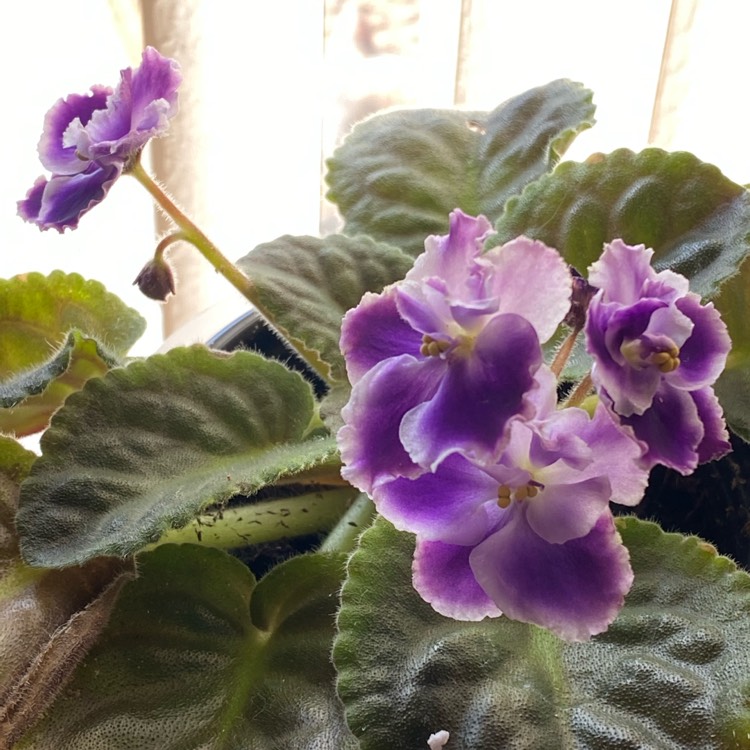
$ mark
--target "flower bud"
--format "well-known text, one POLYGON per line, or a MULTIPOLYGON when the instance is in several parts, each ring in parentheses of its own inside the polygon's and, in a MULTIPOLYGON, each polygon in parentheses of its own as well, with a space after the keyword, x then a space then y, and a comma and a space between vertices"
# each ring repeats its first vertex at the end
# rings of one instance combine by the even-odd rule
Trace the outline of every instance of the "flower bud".
POLYGON ((141 292, 149 298, 160 301, 165 301, 169 294, 175 294, 175 287, 172 269, 162 255, 153 258, 145 265, 136 278, 133 283, 138 286, 141 292))

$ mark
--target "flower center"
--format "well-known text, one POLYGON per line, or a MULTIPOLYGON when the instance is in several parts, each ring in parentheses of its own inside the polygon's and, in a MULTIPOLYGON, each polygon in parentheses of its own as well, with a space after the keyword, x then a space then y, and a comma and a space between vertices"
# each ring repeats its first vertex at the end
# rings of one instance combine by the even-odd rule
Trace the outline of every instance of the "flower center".
POLYGON ((540 483, 532 480, 513 491, 508 485, 501 485, 498 489, 498 506, 503 509, 508 508, 513 500, 520 502, 536 497, 544 486, 540 483))
POLYGON ((423 337, 420 352, 424 357, 435 357, 439 356, 450 348, 451 342, 443 340, 437 340, 426 334, 423 337))
POLYGON ((658 347, 649 346, 641 339, 635 339, 623 343, 620 348, 621 353, 628 363, 637 369, 644 369, 650 365, 656 366, 661 373, 668 373, 677 369, 680 364, 679 356, 680 352, 679 347, 670 340, 658 347))

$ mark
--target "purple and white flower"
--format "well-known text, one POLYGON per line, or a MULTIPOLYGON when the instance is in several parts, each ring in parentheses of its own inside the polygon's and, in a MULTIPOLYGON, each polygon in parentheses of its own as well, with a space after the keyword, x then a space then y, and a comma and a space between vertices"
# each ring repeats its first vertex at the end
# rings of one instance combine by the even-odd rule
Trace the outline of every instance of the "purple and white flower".
POLYGON ((538 242, 522 237, 482 254, 490 223, 483 217, 473 218, 457 210, 451 214, 449 235, 428 237, 425 250, 403 281, 391 285, 380 294, 366 294, 357 308, 348 312, 343 323, 341 345, 354 391, 342 414, 345 424, 338 434, 346 479, 370 495, 379 484, 401 476, 414 477, 437 468, 446 457, 458 450, 468 457, 480 460, 497 456, 505 439, 505 425, 516 416, 533 417, 534 409, 528 393, 537 386, 534 377, 543 362, 540 344, 550 338, 570 307, 571 278, 567 266, 556 251, 538 242))
POLYGON ((163 134, 177 110, 177 90, 181 80, 178 64, 149 46, 143 52, 141 65, 134 70, 130 68, 121 71, 121 80, 115 89, 94 84, 89 95, 74 94, 58 101, 46 115, 43 132, 38 147, 41 162, 52 174, 50 178, 39 177, 25 198, 18 202, 18 213, 23 219, 36 224, 43 230, 54 228, 61 232, 67 227, 75 228, 81 216, 103 200, 112 185, 149 139, 163 134))
POLYGON ((540 388, 534 394, 538 416, 533 420, 514 419, 509 426, 509 439, 498 461, 478 464, 457 453, 446 458, 434 472, 413 479, 401 478, 380 485, 373 496, 378 511, 400 529, 418 535, 412 573, 415 588, 436 611, 455 619, 474 620, 501 615, 546 627, 566 640, 584 640, 606 629, 619 612, 633 579, 629 556, 616 530, 608 503, 635 505, 641 500, 649 475, 640 463, 641 445, 616 423, 603 405, 598 406, 593 419, 581 408, 556 409, 555 379, 546 367, 539 371, 540 388))
POLYGON ((719 458, 730 450, 723 414, 712 386, 724 367, 731 343, 725 326, 713 304, 702 305, 698 295, 689 291, 687 278, 668 270, 657 273, 650 265, 653 250, 640 246, 630 247, 619 239, 605 246, 601 258, 589 268, 589 282, 600 289, 589 304, 586 328, 587 349, 594 359, 592 379, 601 398, 624 425, 631 426, 636 436, 649 448, 643 459, 649 468, 659 463, 689 475, 699 463, 719 458))

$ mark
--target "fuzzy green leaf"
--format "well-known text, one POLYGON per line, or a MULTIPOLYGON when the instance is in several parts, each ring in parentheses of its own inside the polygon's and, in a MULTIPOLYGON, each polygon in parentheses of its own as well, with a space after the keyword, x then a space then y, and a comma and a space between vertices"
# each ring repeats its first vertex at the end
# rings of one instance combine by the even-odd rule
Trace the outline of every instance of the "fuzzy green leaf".
POLYGON ((52 415, 72 392, 79 390, 89 378, 103 375, 119 361, 93 339, 86 338, 78 331, 70 331, 62 347, 45 362, 4 382, 0 382, 0 431, 20 437, 38 432, 47 426, 52 415))
POLYGON ((43 454, 22 486, 18 524, 23 555, 32 564, 53 567, 71 565, 99 555, 125 556, 158 539, 167 529, 183 527, 209 505, 222 504, 237 494, 251 495, 266 486, 314 471, 312 482, 325 482, 325 469, 337 473, 337 454, 333 438, 309 436, 310 423, 318 424, 311 387, 298 374, 249 351, 225 355, 196 346, 155 356, 88 381, 82 390, 70 397, 54 417, 41 442, 43 454))
POLYGON ((21 744, 18 750, 98 750, 103 747, 124 750, 180 750, 184 748, 278 750, 297 748, 352 750, 358 745, 347 729, 333 688, 334 672, 329 657, 335 611, 343 566, 342 557, 317 555, 295 558, 277 567, 257 585, 244 565, 222 552, 190 545, 167 545, 139 557, 139 578, 126 587, 106 631, 41 724, 21 744))
POLYGON ((260 303, 280 332, 310 364, 328 380, 346 381, 345 367, 339 347, 341 321, 345 312, 358 304, 365 292, 379 292, 387 285, 402 278, 411 267, 412 259, 397 249, 364 236, 358 237, 332 235, 324 238, 284 236, 258 247, 238 261, 238 265, 254 282, 260 303))
POLYGON ((652 147, 636 154, 624 148, 584 163, 567 162, 527 187, 522 194, 511 199, 496 226, 498 233, 492 243, 504 242, 523 234, 542 241, 560 251, 569 263, 585 274, 590 264, 599 259, 605 242, 619 238, 630 244, 643 244, 655 250, 653 262, 657 269, 670 268, 690 279, 692 290, 709 299, 716 296, 723 281, 735 274, 739 265, 750 250, 750 193, 726 178, 715 166, 702 162, 688 152, 669 153, 652 147))
POLYGON ((424 109, 399 111, 376 116, 359 124, 328 162, 329 198, 336 203, 345 219, 346 234, 364 234, 397 246, 414 256, 422 252, 427 235, 447 232, 449 212, 458 207, 470 214, 483 213, 493 221, 498 218, 507 199, 554 166, 576 135, 593 124, 592 92, 569 80, 558 80, 526 92, 503 103, 491 112, 464 112, 424 109))
POLYGON ((45 570, 28 568, 20 559, 14 525, 20 483, 28 473, 36 457, 11 438, 0 436, 0 747, 13 747, 16 739, 46 710, 103 628, 122 585, 130 575, 130 565, 117 560, 99 559, 63 570, 45 570))
POLYGON ((46 277, 39 273, 31 273, 0 281, 0 327, 3 333, 3 345, 0 351, 0 379, 4 380, 49 361, 50 353, 63 344, 69 331, 76 329, 86 337, 95 339, 105 350, 116 356, 124 356, 145 329, 144 319, 96 281, 85 280, 79 275, 55 271, 46 277))
POLYGON ((365 750, 395 750, 422 747, 431 733, 447 729, 450 749, 526 747, 542 750, 620 750, 624 748, 658 748, 665 750, 750 748, 750 577, 697 538, 664 533, 654 524, 624 517, 617 523, 631 556, 636 580, 620 615, 608 631, 585 643, 567 644, 541 628, 501 618, 464 623, 441 616, 419 597, 410 583, 414 539, 381 520, 363 534, 359 550, 350 558, 333 655, 339 675, 338 690, 346 707, 347 720, 365 750))

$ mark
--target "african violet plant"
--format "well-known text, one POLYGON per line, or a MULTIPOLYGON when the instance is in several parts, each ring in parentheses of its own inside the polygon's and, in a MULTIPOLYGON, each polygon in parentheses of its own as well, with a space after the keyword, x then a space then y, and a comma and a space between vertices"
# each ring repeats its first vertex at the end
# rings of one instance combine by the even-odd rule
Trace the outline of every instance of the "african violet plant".
POLYGON ((745 322, 750 278, 750 198, 746 190, 688 153, 618 151, 579 163, 558 163, 569 142, 594 121, 590 91, 564 79, 533 89, 487 113, 428 110, 390 112, 359 124, 328 163, 329 195, 344 217, 343 233, 322 238, 281 236, 231 264, 149 176, 139 158, 148 139, 164 134, 177 107, 179 66, 148 48, 138 69, 122 71, 120 84, 59 100, 47 115, 38 153, 51 177, 39 179, 18 206, 21 217, 43 229, 75 228, 122 174, 137 178, 175 223, 135 282, 158 300, 175 291, 165 250, 189 241, 244 295, 290 347, 283 362, 253 351, 219 352, 198 345, 135 361, 126 352, 143 330, 141 318, 95 282, 59 272, 14 277, 1 285, 0 475, 1 745, 22 748, 499 748, 750 748, 750 589, 744 441, 750 437, 750 340, 745 322), (41 431, 41 457, 23 448, 17 439, 41 431), (300 555, 281 542, 298 537, 309 545, 300 555), (293 351, 306 363, 306 377, 289 367, 293 351))

